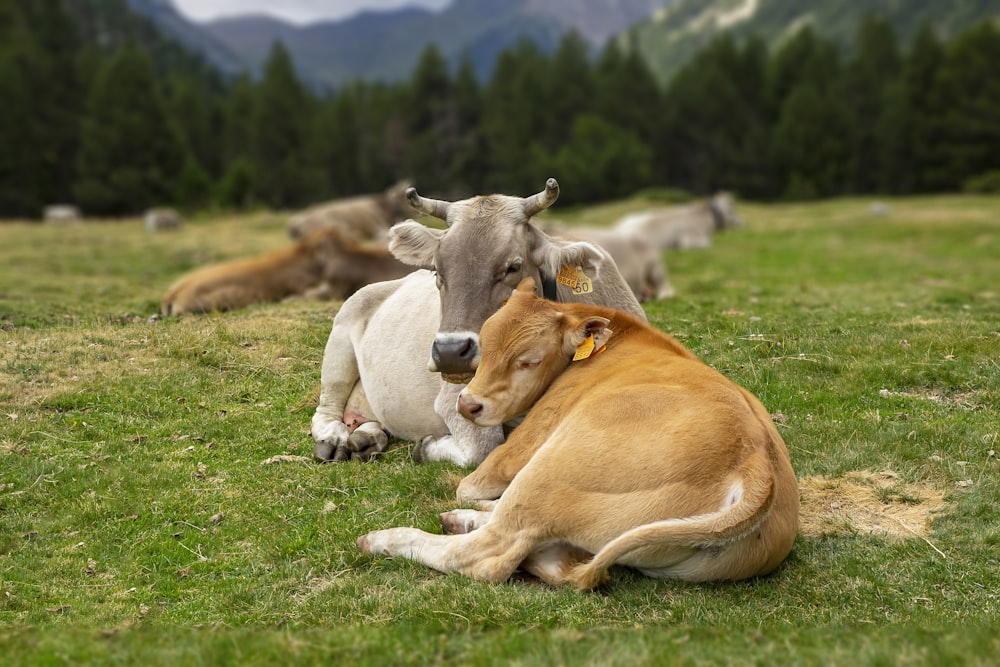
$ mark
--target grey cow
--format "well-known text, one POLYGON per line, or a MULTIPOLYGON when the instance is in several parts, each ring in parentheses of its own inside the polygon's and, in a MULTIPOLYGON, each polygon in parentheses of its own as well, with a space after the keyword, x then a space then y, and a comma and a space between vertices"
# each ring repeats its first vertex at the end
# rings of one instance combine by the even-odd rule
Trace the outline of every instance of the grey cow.
POLYGON ((478 465, 504 438, 503 427, 479 428, 461 417, 457 410, 457 396, 474 373, 480 357, 478 333, 483 322, 502 305, 523 278, 533 277, 546 296, 563 301, 582 301, 614 307, 644 318, 644 312, 607 252, 595 244, 550 238, 531 221, 533 216, 555 203, 560 190, 555 179, 549 179, 543 192, 526 198, 502 195, 479 196, 456 202, 427 199, 410 189, 407 196, 413 208, 447 222, 446 230, 430 229, 410 219, 390 229, 390 249, 401 261, 424 268, 398 281, 368 285, 346 301, 335 318, 323 358, 320 402, 310 424, 317 460, 365 459, 385 449, 387 432, 399 438, 417 441, 413 454, 416 460, 448 460, 460 465, 478 465))
POLYGON ((634 234, 646 239, 661 250, 671 250, 709 247, 713 234, 726 229, 742 227, 743 222, 736 212, 734 198, 730 193, 721 192, 706 201, 685 205, 649 210, 631 214, 619 220, 612 228, 626 234, 634 234))

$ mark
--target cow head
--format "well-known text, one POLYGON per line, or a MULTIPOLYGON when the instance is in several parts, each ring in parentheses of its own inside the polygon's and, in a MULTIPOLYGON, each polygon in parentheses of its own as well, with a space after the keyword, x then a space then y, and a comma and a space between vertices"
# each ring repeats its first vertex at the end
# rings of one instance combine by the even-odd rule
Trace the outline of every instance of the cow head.
POLYGON ((709 206, 713 219, 715 231, 723 231, 730 228, 734 229, 743 227, 743 222, 736 210, 735 205, 735 201, 731 193, 725 192, 718 192, 709 201, 709 206))
POLYGON ((559 196, 559 184, 550 177, 544 190, 527 198, 502 195, 479 196, 456 202, 448 202, 421 197, 412 187, 408 192, 409 202, 416 209, 447 222, 447 230, 431 229, 410 219, 393 226, 389 234, 389 249, 401 262, 433 270, 436 274, 441 306, 441 326, 432 347, 429 369, 454 382, 464 382, 471 378, 480 360, 478 332, 484 321, 499 308, 523 278, 532 277, 538 285, 553 281, 562 265, 589 263, 607 255, 589 243, 556 241, 548 237, 531 222, 532 217, 552 205, 559 196))
POLYGON ((458 410, 465 417, 480 426, 495 426, 527 412, 565 369, 582 343, 591 336, 603 347, 612 334, 607 318, 587 313, 584 307, 557 304, 535 297, 533 280, 529 278, 522 282, 511 296, 508 303, 484 323, 481 332, 483 352, 481 362, 472 381, 461 393, 458 400, 458 410))

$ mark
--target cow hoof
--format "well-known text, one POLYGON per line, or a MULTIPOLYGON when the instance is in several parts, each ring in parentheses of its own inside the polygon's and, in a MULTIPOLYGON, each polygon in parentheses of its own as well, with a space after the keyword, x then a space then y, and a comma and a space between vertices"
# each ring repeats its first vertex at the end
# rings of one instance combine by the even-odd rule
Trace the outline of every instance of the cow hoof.
POLYGON ((428 435, 415 442, 411 451, 411 459, 413 462, 418 464, 427 462, 426 455, 427 448, 435 439, 433 435, 428 435))
POLYGON ((380 430, 372 432, 359 429, 352 433, 347 444, 353 451, 352 459, 365 461, 371 459, 385 450, 388 445, 388 438, 384 432, 380 430))
POLYGON ((323 463, 330 461, 333 457, 335 448, 331 443, 324 441, 319 441, 315 445, 313 456, 316 461, 323 463))

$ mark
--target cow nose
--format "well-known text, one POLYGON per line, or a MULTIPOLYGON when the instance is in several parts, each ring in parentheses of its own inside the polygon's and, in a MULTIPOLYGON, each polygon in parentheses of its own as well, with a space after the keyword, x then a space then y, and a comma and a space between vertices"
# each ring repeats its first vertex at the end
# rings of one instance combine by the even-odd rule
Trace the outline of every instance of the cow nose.
POLYGON ((474 421, 483 412, 483 404, 470 397, 463 392, 459 397, 458 402, 458 408, 461 415, 470 421, 474 421))
POLYGON ((433 343, 431 353, 432 361, 438 372, 445 374, 465 374, 473 372, 478 364, 479 349, 477 338, 471 335, 451 334, 437 337, 433 343))

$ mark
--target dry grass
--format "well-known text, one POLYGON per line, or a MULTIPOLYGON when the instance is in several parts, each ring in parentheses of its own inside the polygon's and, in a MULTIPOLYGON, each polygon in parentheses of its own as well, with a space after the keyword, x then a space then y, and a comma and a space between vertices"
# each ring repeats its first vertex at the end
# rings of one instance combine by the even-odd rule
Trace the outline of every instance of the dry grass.
POLYGON ((903 482, 898 474, 891 471, 857 471, 838 478, 815 476, 800 479, 800 533, 807 537, 820 537, 849 534, 867 534, 896 539, 925 538, 930 534, 932 518, 947 508, 945 489, 928 482, 912 484, 903 482))

